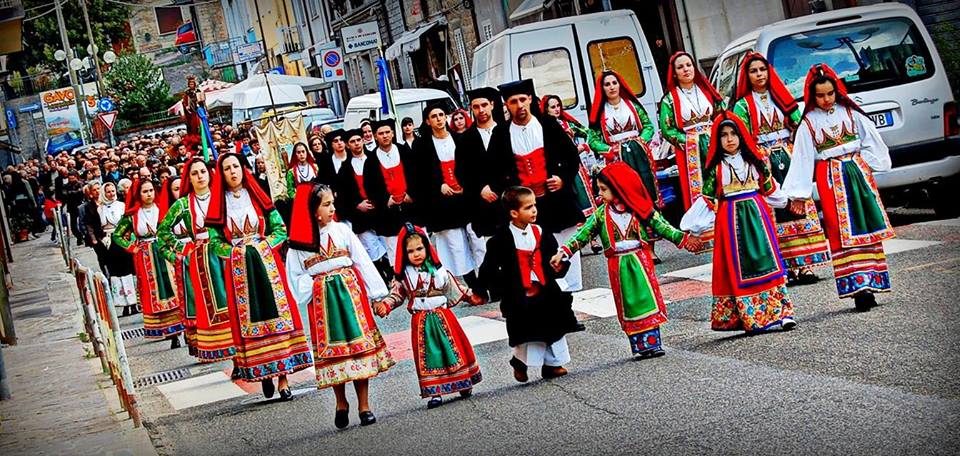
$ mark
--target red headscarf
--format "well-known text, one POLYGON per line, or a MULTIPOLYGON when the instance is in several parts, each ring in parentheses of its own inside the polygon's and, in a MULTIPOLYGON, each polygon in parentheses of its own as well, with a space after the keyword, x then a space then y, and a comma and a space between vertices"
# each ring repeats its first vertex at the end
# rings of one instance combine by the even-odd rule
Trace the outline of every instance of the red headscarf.
MULTIPOLYGON (((319 231, 318 222, 315 215, 315 207, 311 209, 314 192, 319 184, 305 182, 297 185, 291 211, 291 221, 288 241, 291 248, 315 252, 319 250, 319 242, 318 235, 319 231)), ((319 205, 319 200, 314 204, 319 205)))
POLYGON ((540 101, 540 110, 543 115, 549 115, 547 111, 547 107, 549 100, 554 99, 560 103, 561 109, 559 118, 565 121, 576 125, 581 126, 580 122, 575 118, 563 109, 563 105, 562 101, 559 96, 555 95, 545 95, 540 101))
POLYGON ((756 107, 751 97, 752 87, 749 78, 749 67, 752 62, 757 61, 763 62, 766 66, 768 71, 767 86, 767 90, 771 95, 775 105, 787 116, 798 107, 796 100, 786 87, 774 68, 761 54, 750 51, 742 61, 736 90, 735 99, 739 99, 746 98, 748 103, 753 131, 757 131, 758 115, 756 111, 756 107))
POLYGON ((763 164, 755 141, 752 135, 750 135, 742 119, 731 111, 721 111, 713 120, 711 132, 711 140, 705 169, 720 164, 716 154, 723 154, 722 148, 717 145, 720 143, 720 130, 723 126, 732 123, 734 127, 738 130, 741 142, 740 149, 742 153, 748 154, 753 157, 746 159, 747 162, 754 165, 763 164))
POLYGON ((226 196, 227 188, 222 170, 223 163, 227 157, 234 157, 240 161, 243 174, 241 185, 247 190, 253 204, 257 205, 264 216, 275 208, 269 196, 264 193, 247 167, 242 166, 244 157, 233 152, 220 155, 217 164, 217 171, 211 181, 211 190, 212 196, 205 221, 205 226, 212 227, 222 227, 226 225, 226 196))
MULTIPOLYGON (((183 174, 184 176, 181 180, 181 186, 179 196, 182 198, 194 193, 192 181, 189 176, 192 165, 198 162, 206 164, 202 157, 195 155, 185 162, 183 168, 183 174)), ((208 168, 209 174, 210 173, 209 182, 211 186, 215 176, 213 171, 208 168)))
MULTIPOLYGON (((133 180, 132 186, 127 191, 125 205, 125 211, 124 215, 133 216, 141 208, 142 202, 140 196, 142 186, 144 181, 138 177, 133 180)), ((156 203, 156 184, 151 180, 148 181, 153 184, 155 192, 155 205, 156 203)))
POLYGON ((865 115, 865 113, 860 106, 855 103, 849 96, 845 85, 832 68, 827 65, 822 63, 813 65, 808 72, 804 85, 804 101, 805 105, 803 114, 805 115, 816 107, 814 82, 819 76, 823 76, 831 81, 835 87, 836 95, 836 103, 855 110, 865 115))
POLYGON ((683 119, 679 108, 680 104, 680 100, 678 90, 679 85, 675 71, 675 63, 678 58, 682 56, 687 56, 693 62, 694 68, 694 83, 703 93, 710 102, 712 106, 715 106, 723 100, 719 93, 710 83, 700 70, 692 56, 684 51, 680 51, 671 56, 668 67, 666 85, 666 91, 672 98, 674 109, 675 121, 678 128, 683 128, 683 119))
POLYGON ((304 146, 306 150, 307 154, 307 161, 311 166, 316 164, 315 158, 313 154, 308 145, 302 142, 297 142, 294 146, 293 151, 288 162, 288 169, 292 169, 298 164, 296 154, 296 150, 297 146, 304 146))
POLYGON ((637 216, 644 220, 649 219, 654 210, 654 204, 638 173, 625 163, 621 161, 606 166, 602 169, 601 174, 626 206, 637 216))
POLYGON ((462 133, 471 127, 472 121, 470 114, 466 110, 462 109, 458 109, 451 113, 449 117, 450 118, 448 127, 452 133, 454 130, 453 123, 453 119, 455 115, 459 113, 463 115, 465 122, 464 130, 455 133, 462 133))
MULTIPOLYGON (((173 176, 166 179, 161 183, 161 189, 156 198, 155 203, 159 209, 159 218, 162 219, 174 202, 178 199, 178 195, 173 195, 172 185, 174 181, 181 178, 173 176)), ((181 186, 182 184, 182 178, 181 180, 181 186)))
POLYGON ((430 242, 425 230, 410 223, 405 223, 398 235, 394 270, 397 275, 401 274, 406 261, 405 243, 407 238, 414 233, 419 234, 425 243, 425 247, 428 251, 430 256, 427 260, 432 262, 434 266, 439 268, 441 265, 437 252, 430 242))
POLYGON ((630 87, 618 72, 611 70, 604 70, 598 77, 596 81, 593 101, 589 118, 590 127, 594 129, 601 129, 603 109, 607 100, 605 92, 603 88, 603 81, 607 76, 612 75, 616 77, 620 87, 620 95, 621 99, 631 102, 638 106, 642 105, 630 87))

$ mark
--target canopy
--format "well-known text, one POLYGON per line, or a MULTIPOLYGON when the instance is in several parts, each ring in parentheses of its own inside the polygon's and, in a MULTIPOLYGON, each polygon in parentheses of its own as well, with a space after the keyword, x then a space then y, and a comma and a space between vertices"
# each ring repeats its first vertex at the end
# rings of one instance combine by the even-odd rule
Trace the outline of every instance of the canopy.
MULTIPOLYGON (((198 90, 207 95, 232 87, 235 84, 213 79, 206 79, 198 85, 198 90)), ((182 103, 182 99, 167 110, 168 114, 178 115, 182 115, 183 111, 182 103)))
POLYGON ((235 92, 232 102, 234 109, 248 109, 260 107, 267 107, 271 105, 271 94, 275 105, 287 105, 297 103, 306 103, 307 99, 302 88, 296 85, 275 85, 271 84, 269 92, 265 87, 254 87, 241 92, 235 92))
POLYGON ((270 73, 265 78, 264 74, 256 74, 239 83, 228 89, 212 94, 206 98, 206 105, 208 109, 232 106, 235 94, 245 92, 251 89, 262 88, 266 88, 266 83, 265 79, 269 79, 269 83, 272 90, 276 86, 298 86, 301 92, 307 92, 319 90, 332 86, 320 78, 298 76, 280 75, 270 73))
POLYGON ((387 60, 395 60, 403 54, 415 52, 420 49, 421 45, 420 39, 422 35, 435 27, 446 23, 445 18, 436 20, 420 24, 416 29, 406 32, 402 35, 392 44, 385 50, 384 55, 387 60))
POLYGON ((509 21, 517 21, 531 15, 540 13, 552 4, 553 0, 524 0, 509 16, 509 21))

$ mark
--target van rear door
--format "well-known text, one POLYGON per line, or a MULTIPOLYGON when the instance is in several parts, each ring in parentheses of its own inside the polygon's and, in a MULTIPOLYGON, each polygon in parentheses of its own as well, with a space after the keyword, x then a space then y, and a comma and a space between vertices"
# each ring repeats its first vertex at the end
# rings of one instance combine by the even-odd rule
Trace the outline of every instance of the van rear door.
MULTIPOLYGON (((602 19, 580 24, 576 27, 576 34, 579 44, 588 86, 586 92, 589 97, 584 108, 588 113, 594 94, 596 79, 603 70, 612 69, 621 74, 627 83, 641 101, 648 115, 654 120, 657 113, 656 104, 663 95, 660 80, 645 38, 636 18, 633 14, 602 19)), ((588 116, 585 112, 583 120, 588 116)))
POLYGON ((510 41, 512 58, 515 59, 519 79, 533 79, 537 95, 541 97, 548 95, 556 95, 560 97, 566 110, 580 119, 585 119, 586 115, 582 113, 589 101, 585 99, 577 50, 574 39, 572 25, 564 25, 519 33, 512 36, 510 41))

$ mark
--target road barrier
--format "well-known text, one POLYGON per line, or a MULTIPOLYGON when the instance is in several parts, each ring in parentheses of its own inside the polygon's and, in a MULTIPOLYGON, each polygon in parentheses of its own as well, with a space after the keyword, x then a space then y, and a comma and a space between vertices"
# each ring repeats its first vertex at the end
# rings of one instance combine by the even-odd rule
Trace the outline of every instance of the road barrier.
MULTIPOLYGON (((101 272, 94 272, 80 263, 77 259, 72 259, 70 265, 76 279, 78 289, 81 299, 80 305, 84 318, 84 327, 96 354, 100 359, 105 373, 109 374, 117 390, 122 409, 128 413, 136 428, 141 426, 141 420, 137 404, 135 392, 118 318, 115 309, 108 279, 101 272)), ((69 241, 67 245, 66 251, 69 251, 69 241)))

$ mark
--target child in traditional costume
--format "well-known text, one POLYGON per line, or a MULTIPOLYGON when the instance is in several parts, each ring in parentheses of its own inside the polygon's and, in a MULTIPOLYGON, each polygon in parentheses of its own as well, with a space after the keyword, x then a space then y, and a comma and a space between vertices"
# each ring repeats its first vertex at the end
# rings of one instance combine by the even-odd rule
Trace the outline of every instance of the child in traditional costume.
MULTIPOLYGON (((792 136, 800 123, 801 113, 794 98, 767 60, 758 53, 750 52, 744 57, 740 70, 736 93, 737 101, 732 111, 742 119, 756 143, 759 152, 777 184, 782 185, 790 167, 794 144, 792 136)), ((775 209, 774 213, 777 224, 777 235, 782 255, 788 269, 788 283, 810 284, 819 280, 810 267, 829 263, 829 252, 815 203, 811 198, 806 201, 803 215, 795 215, 785 209, 775 209)))
POLYGON ((890 291, 891 284, 882 242, 895 236, 879 194, 873 173, 890 169, 892 165, 888 149, 873 123, 849 97, 844 84, 828 65, 813 65, 805 79, 804 116, 796 136, 791 165, 782 187, 790 201, 790 211, 797 215, 804 214, 814 186, 814 176, 823 211, 823 224, 830 248, 838 294, 842 298, 853 297, 857 310, 866 311, 877 304, 873 293, 890 291))
POLYGON ((306 144, 299 142, 294 145, 293 150, 288 166, 288 170, 286 174, 286 186, 288 198, 292 200, 295 195, 297 185, 301 183, 312 182, 318 178, 318 166, 313 153, 309 149, 306 144))
POLYGON ((700 247, 699 240, 676 229, 655 210, 653 200, 647 192, 639 174, 624 162, 615 162, 605 167, 598 176, 598 185, 603 203, 570 240, 561 247, 550 261, 555 268, 595 237, 600 237, 607 258, 608 272, 620 323, 630 342, 632 353, 642 359, 662 356, 660 326, 667 321, 666 307, 659 288, 652 257, 648 245, 648 232, 652 232, 669 240, 679 247, 695 251, 700 247))
POLYGON ((541 367, 542 378, 549 379, 566 375, 567 371, 563 366, 571 360, 565 334, 581 330, 572 309, 572 294, 562 291, 556 280, 561 274, 549 266, 550 255, 558 250, 556 238, 535 224, 537 217, 536 196, 531 188, 515 186, 505 190, 501 198, 511 218, 511 223, 500 227, 487 243, 487 253, 480 269, 480 277, 491 293, 501 296, 501 312, 505 319, 508 336, 513 355, 509 363, 514 368, 514 377, 519 383, 528 381, 527 367, 541 367))
POLYGON ((261 381, 264 397, 271 398, 276 390, 271 378, 278 377, 278 388, 282 399, 288 400, 293 397, 286 376, 311 366, 312 361, 296 303, 288 289, 283 261, 277 251, 287 238, 286 229, 270 198, 263 192, 247 168, 240 164, 243 157, 234 153, 220 155, 205 224, 209 238, 209 250, 226 261, 225 279, 236 360, 241 379, 247 382, 261 381))
POLYGON ((133 254, 139 298, 143 311, 145 339, 171 339, 171 349, 180 348, 179 336, 184 330, 171 269, 161 254, 156 235, 160 218, 160 209, 155 203, 156 188, 153 181, 137 179, 129 191, 125 214, 120 220, 112 236, 113 242, 133 254))
POLYGON ((183 169, 187 179, 181 186, 181 198, 175 201, 158 228, 158 236, 167 258, 180 264, 184 287, 182 295, 186 315, 194 320, 196 356, 200 362, 207 363, 233 358, 236 352, 231 327, 223 261, 210 251, 209 234, 205 222, 211 199, 210 181, 212 173, 201 157, 195 156, 186 162, 183 169))
POLYGON ((400 231, 398 238, 396 268, 399 286, 389 299, 377 305, 374 309, 379 316, 384 317, 393 309, 404 304, 412 315, 411 322, 412 347, 420 386, 421 397, 430 398, 427 408, 434 408, 443 404, 442 395, 458 393, 463 397, 469 397, 475 384, 481 381, 482 376, 471 344, 450 308, 465 300, 474 303, 483 303, 451 273, 443 267, 425 232, 421 228, 408 224, 400 231))
POLYGON ((333 387, 336 398, 335 426, 344 429, 349 423, 349 404, 346 398, 346 383, 353 382, 357 394, 360 423, 365 426, 377 421, 368 403, 369 380, 395 365, 373 317, 371 302, 388 297, 388 289, 357 235, 345 224, 334 220, 335 209, 333 193, 328 186, 318 184, 299 186, 294 202, 290 248, 287 254, 288 279, 297 302, 308 310, 318 389, 333 387))
MULTIPOLYGON (((711 314, 711 328, 718 331, 743 331, 755 333, 777 328, 789 330, 795 327, 793 307, 785 285, 786 270, 779 248, 771 206, 784 207, 787 200, 778 187, 742 120, 731 112, 724 112, 714 118, 709 159, 705 173, 703 200, 710 209, 715 210, 713 270, 712 280, 713 306, 711 314)), ((714 219, 714 212, 692 209, 683 217, 714 219)))

